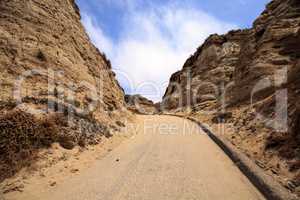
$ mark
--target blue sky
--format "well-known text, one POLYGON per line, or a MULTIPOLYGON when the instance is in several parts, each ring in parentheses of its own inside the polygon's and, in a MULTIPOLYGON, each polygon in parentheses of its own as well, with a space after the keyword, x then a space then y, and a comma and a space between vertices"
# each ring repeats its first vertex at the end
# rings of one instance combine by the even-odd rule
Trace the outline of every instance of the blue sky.
POLYGON ((222 34, 232 29, 245 28, 251 27, 252 23, 259 15, 264 10, 265 6, 270 0, 147 0, 76 0, 81 11, 82 21, 92 41, 112 62, 113 68, 116 73, 120 83, 127 93, 135 94, 139 93, 155 101, 159 101, 164 92, 171 74, 181 69, 184 62, 203 42, 210 34, 217 33, 222 34))

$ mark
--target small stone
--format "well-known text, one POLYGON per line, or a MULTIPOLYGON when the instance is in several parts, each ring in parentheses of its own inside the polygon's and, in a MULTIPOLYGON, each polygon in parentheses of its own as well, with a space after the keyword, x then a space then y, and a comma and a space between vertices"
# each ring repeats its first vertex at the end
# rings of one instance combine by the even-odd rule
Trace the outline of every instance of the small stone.
POLYGON ((124 123, 120 121, 116 121, 116 124, 120 127, 125 127, 125 124, 124 123))
POLYGON ((75 140, 74 136, 70 135, 61 135, 59 139, 59 144, 64 148, 70 150, 74 148, 75 146, 75 140))
POLYGON ((117 159, 116 158, 116 162, 119 162, 121 160, 117 159))
POLYGON ((71 169, 70 171, 71 173, 75 173, 79 171, 79 169, 71 169))
POLYGON ((51 182, 50 185, 52 187, 56 185, 57 184, 54 180, 54 182, 51 182))

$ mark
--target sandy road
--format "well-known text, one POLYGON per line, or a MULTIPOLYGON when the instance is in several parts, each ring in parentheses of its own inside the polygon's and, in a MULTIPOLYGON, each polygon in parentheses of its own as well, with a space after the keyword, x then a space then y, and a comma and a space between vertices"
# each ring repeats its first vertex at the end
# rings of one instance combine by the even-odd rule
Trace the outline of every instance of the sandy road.
POLYGON ((237 200, 264 199, 254 186, 244 176, 226 155, 211 141, 209 137, 199 130, 198 126, 191 122, 176 117, 164 116, 138 116, 138 134, 114 150, 104 158, 96 162, 91 168, 72 178, 54 187, 49 191, 35 191, 34 194, 26 194, 28 199, 38 199, 89 200, 205 200, 237 200))

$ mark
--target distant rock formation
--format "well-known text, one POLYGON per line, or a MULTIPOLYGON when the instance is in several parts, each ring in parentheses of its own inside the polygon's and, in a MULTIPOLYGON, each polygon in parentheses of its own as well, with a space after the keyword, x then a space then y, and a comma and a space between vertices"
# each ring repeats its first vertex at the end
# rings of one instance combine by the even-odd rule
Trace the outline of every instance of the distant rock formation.
MULTIPOLYGON (((253 24, 253 28, 242 30, 231 31, 224 35, 212 35, 204 43, 185 63, 182 70, 173 74, 163 99, 162 107, 170 111, 185 112, 190 110, 189 115, 199 116, 206 111, 215 111, 211 116, 212 121, 216 122, 224 112, 231 113, 226 120, 232 123, 236 130, 236 134, 227 137, 254 159, 264 161, 265 165, 275 170, 281 176, 280 180, 284 185, 288 185, 286 179, 297 182, 296 186, 300 186, 300 137, 299 133, 300 113, 300 78, 300 0, 273 0, 267 5, 266 9, 253 24), (287 125, 288 131, 284 127, 285 123, 284 118, 286 108, 288 112, 287 125), (288 98, 284 98, 286 93, 288 98)), ((297 189, 289 187, 294 192, 297 189)))
POLYGON ((125 98, 126 104, 127 102, 128 109, 134 112, 134 113, 143 114, 155 114, 158 112, 157 107, 157 106, 153 101, 149 100, 146 98, 140 95, 126 95, 125 98))

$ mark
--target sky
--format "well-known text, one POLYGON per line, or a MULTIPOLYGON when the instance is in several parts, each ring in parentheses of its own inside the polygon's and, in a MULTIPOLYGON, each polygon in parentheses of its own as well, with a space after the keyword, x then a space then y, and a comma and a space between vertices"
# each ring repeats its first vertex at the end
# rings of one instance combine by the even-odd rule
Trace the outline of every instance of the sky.
POLYGON ((247 28, 251 27, 253 22, 259 15, 264 10, 265 6, 270 0, 76 0, 81 12, 82 22, 93 44, 111 60, 113 68, 121 85, 127 94, 140 94, 156 102, 161 100, 169 81, 170 75, 181 69, 184 63, 189 56, 193 54, 209 35, 214 33, 223 34, 233 29, 247 28))

